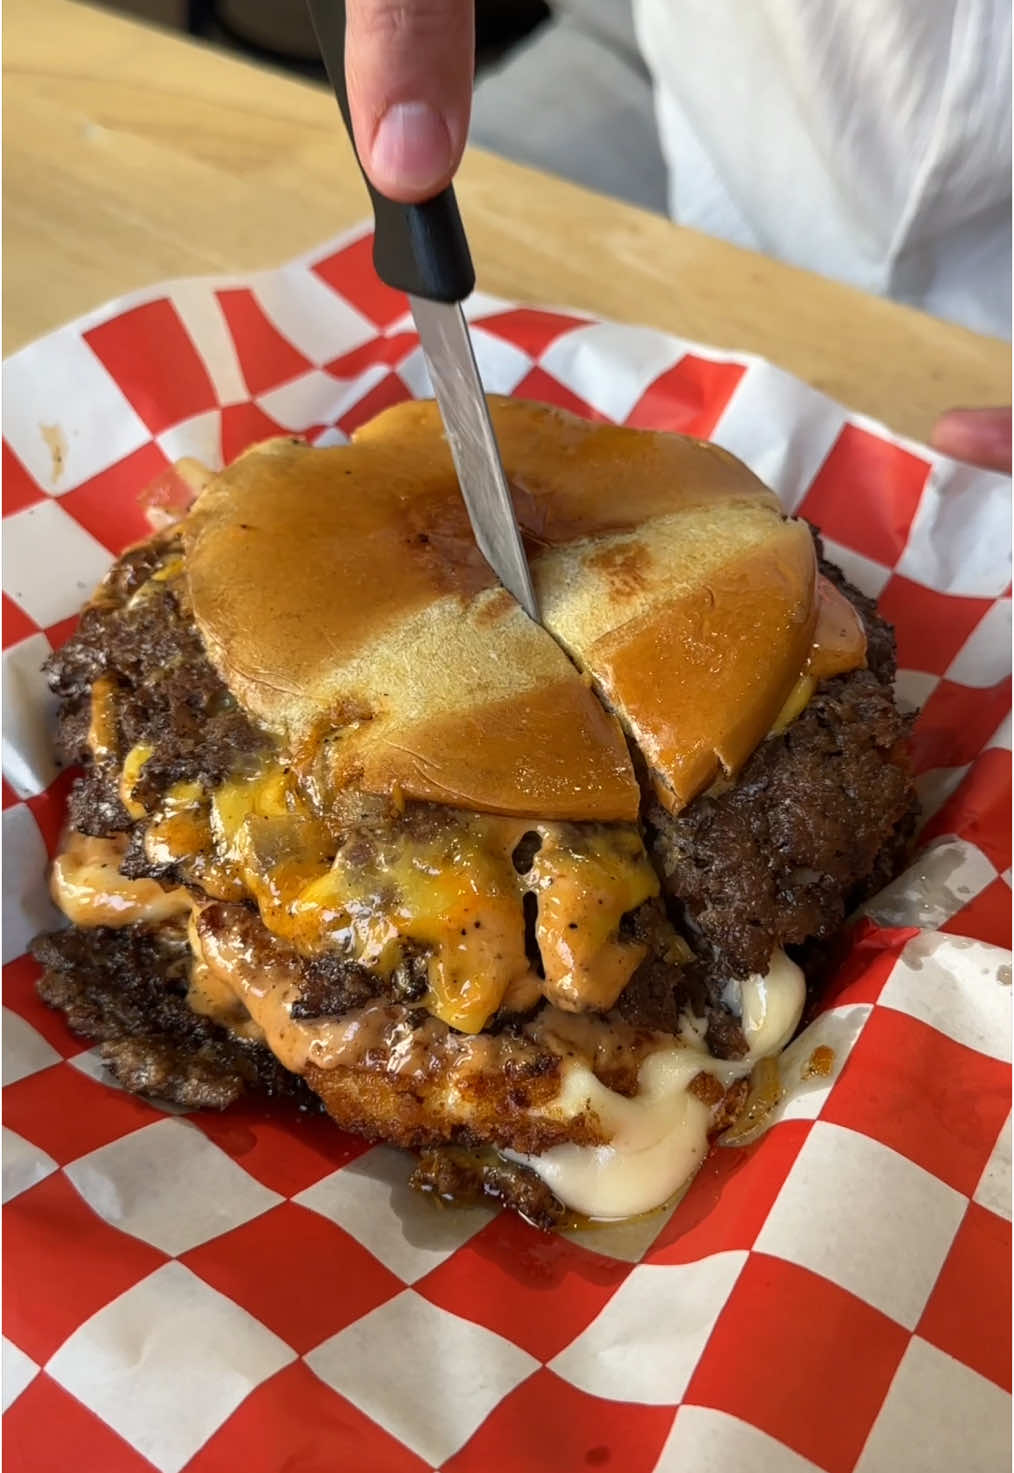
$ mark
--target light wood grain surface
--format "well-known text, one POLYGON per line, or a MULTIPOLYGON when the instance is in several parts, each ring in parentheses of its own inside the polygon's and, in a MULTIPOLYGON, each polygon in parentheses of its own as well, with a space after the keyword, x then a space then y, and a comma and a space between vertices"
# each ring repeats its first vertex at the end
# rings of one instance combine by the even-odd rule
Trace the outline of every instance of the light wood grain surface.
MULTIPOLYGON (((4 352, 117 294, 169 277, 272 266, 365 218, 368 201, 327 91, 69 0, 7 0, 4 9, 4 352)), ((916 438, 926 438, 937 413, 956 404, 1010 402, 1010 346, 738 249, 582 189, 474 150, 459 175, 459 195, 482 289, 513 299, 580 308, 618 320, 660 327, 705 343, 757 352, 845 402, 916 438)))

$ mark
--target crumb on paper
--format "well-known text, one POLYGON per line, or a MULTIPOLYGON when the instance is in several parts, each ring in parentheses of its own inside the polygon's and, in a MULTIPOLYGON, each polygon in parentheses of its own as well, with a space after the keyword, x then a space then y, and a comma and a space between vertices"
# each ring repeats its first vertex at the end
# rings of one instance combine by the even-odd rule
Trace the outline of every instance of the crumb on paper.
POLYGON ((1012 982, 1012 968, 1011 964, 1001 964, 997 971, 997 981, 1003 986, 1011 987, 1012 982))
POLYGON ((68 448, 65 434, 61 426, 57 424, 40 424, 39 428, 43 439, 49 449, 51 457, 51 474, 52 482, 55 486, 62 477, 68 448))
POLYGON ((829 1045, 820 1045, 814 1049, 801 1072, 801 1078, 805 1080, 817 1077, 829 1077, 833 1069, 835 1058, 834 1050, 829 1045))

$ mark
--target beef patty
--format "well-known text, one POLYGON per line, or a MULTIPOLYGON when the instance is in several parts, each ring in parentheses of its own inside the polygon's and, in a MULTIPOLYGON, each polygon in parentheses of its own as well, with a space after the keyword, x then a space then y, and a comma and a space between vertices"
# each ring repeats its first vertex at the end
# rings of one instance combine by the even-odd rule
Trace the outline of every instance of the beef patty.
POLYGON ((289 1099, 304 1109, 320 1110, 320 1102, 300 1077, 284 1069, 266 1047, 243 1039, 189 1009, 186 1002, 190 956, 185 930, 164 926, 154 930, 133 926, 122 928, 71 928, 36 939, 31 950, 44 969, 38 988, 43 1001, 62 1012, 74 1033, 100 1043, 100 1056, 123 1088, 191 1108, 225 1108, 247 1093, 289 1099))

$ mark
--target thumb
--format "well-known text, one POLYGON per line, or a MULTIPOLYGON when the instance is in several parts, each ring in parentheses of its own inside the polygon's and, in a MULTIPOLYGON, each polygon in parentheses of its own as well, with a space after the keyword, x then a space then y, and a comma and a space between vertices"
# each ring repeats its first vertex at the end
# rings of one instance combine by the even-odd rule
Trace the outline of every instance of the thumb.
POLYGON ((1011 447, 1012 427, 1011 408, 998 408, 954 409, 942 415, 935 426, 930 440, 934 448, 956 459, 964 460, 985 468, 1009 472, 1011 468, 1011 447))
POLYGON ((373 185, 390 199, 415 203, 432 197, 451 181, 465 146, 470 112, 474 64, 474 0, 348 0, 345 61, 349 101, 358 155, 373 185))

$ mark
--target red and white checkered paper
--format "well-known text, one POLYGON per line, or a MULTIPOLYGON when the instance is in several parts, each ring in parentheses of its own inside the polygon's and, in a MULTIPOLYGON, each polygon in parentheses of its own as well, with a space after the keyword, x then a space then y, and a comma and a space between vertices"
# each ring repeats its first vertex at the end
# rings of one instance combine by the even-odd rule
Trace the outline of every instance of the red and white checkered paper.
POLYGON ((512 1216, 481 1209, 442 1212, 407 1192, 405 1157, 256 1103, 208 1115, 161 1108, 112 1087, 97 1060, 36 997, 27 940, 56 920, 43 883, 70 779, 49 756, 51 702, 38 669, 115 553, 145 531, 136 493, 182 453, 221 465, 253 440, 285 430, 331 444, 385 406, 428 388, 405 300, 376 281, 362 233, 275 272, 233 280, 176 282, 114 304, 20 352, 6 364, 4 479, 5 848, 5 1445, 16 1473, 73 1468, 104 1473, 329 1473, 338 1466, 368 1473, 741 1473, 996 1473, 1008 1456, 1010 1371, 1009 872, 1009 483, 901 441, 763 362, 646 331, 474 297, 468 309, 487 388, 556 402, 594 417, 709 436, 741 455, 796 510, 824 528, 828 552, 897 624, 903 701, 923 706, 913 746, 927 817, 916 865, 871 907, 823 1014, 789 1056, 790 1094, 773 1129, 751 1149, 716 1149, 674 1213, 572 1236, 543 1236, 512 1216), (799 1079, 815 1044, 834 1048, 833 1079, 799 1079))

